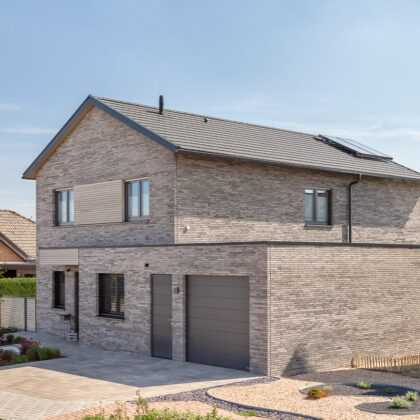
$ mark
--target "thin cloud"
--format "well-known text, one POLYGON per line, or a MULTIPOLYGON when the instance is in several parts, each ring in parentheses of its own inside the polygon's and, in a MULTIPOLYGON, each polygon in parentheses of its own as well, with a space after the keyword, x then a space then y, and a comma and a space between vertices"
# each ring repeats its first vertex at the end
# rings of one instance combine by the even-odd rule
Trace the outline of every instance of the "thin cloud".
POLYGON ((13 111, 17 111, 21 109, 21 107, 17 105, 5 103, 0 103, 0 110, 13 111))
POLYGON ((49 134, 53 134, 57 131, 49 128, 41 127, 19 126, 18 127, 4 128, 0 129, 0 132, 6 133, 17 134, 38 135, 49 134))

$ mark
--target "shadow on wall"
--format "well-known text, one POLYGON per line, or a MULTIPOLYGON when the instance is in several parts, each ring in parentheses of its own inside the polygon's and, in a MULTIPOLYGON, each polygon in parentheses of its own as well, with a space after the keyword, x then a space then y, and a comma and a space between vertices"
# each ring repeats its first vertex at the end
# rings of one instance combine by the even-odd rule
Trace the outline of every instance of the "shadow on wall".
POLYGON ((293 355, 289 360, 287 365, 283 371, 281 376, 290 376, 292 375, 306 373, 311 371, 310 367, 307 361, 308 360, 307 355, 306 349, 301 346, 297 346, 294 351, 293 355))

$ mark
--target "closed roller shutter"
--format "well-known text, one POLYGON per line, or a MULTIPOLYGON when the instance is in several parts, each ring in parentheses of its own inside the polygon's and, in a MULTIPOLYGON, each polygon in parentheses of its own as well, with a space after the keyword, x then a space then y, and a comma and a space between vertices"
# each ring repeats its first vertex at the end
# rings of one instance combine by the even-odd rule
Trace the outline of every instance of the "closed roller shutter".
POLYGON ((187 355, 188 361, 243 370, 249 369, 249 281, 247 277, 203 276, 188 276, 187 281, 187 328, 188 332, 187 355))

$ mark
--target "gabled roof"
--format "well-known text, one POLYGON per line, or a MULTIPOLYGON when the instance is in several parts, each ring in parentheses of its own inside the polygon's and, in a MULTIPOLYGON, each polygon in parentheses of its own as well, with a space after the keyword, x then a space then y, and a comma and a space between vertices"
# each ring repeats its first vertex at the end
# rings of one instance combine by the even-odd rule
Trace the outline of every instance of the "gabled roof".
POLYGON ((19 255, 23 258, 27 259, 30 258, 35 258, 36 254, 36 223, 33 221, 11 210, 0 210, 0 241, 3 242, 19 255))
POLYGON ((325 138, 314 135, 264 126, 234 121, 167 109, 160 115, 157 107, 143 105, 99 97, 88 96, 76 112, 33 163, 24 173, 23 178, 34 179, 37 170, 53 151, 61 140, 74 125, 94 105, 175 153, 180 153, 241 160, 328 171, 416 181, 420 181, 420 173, 405 167, 391 160, 362 158, 325 142, 325 138))

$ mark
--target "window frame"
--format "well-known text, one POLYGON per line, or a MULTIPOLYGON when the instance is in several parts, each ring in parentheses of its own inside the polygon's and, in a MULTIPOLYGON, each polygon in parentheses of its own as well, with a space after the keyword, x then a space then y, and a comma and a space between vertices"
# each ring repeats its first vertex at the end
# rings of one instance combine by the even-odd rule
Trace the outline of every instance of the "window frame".
POLYGON ((124 180, 124 193, 125 201, 124 205, 125 211, 124 210, 125 216, 125 222, 148 221, 150 217, 150 178, 138 178, 134 179, 124 180), (138 212, 139 216, 133 217, 129 216, 129 207, 128 202, 129 198, 128 193, 128 185, 134 182, 138 182, 139 184, 138 208, 138 212), (147 215, 143 215, 143 210, 142 206, 143 202, 143 184, 146 180, 149 185, 149 211, 147 215))
POLYGON ((98 273, 97 278, 98 295, 97 296, 98 307, 97 314, 98 317, 111 318, 123 320, 125 319, 125 278, 124 274, 120 273, 98 273), (101 286, 102 276, 108 276, 108 280, 112 280, 114 276, 117 278, 117 285, 116 290, 117 294, 116 298, 117 304, 117 310, 115 311, 104 309, 104 306, 106 306, 106 294, 102 295, 103 289, 101 286), (118 277, 122 277, 122 289, 118 283, 118 277), (123 307, 123 311, 121 311, 121 290, 122 290, 123 307))
POLYGON ((69 226, 74 225, 74 188, 65 188, 61 189, 57 189, 54 191, 55 205, 55 226, 69 226), (60 211, 60 206, 58 197, 60 196, 58 195, 64 192, 66 192, 66 211, 67 215, 66 220, 65 222, 61 222, 59 219, 60 211), (69 191, 73 191, 73 220, 70 221, 70 208, 69 191))
POLYGON ((54 271, 53 274, 53 308, 58 309, 65 310, 65 272, 63 271, 54 271), (60 287, 59 285, 60 292, 59 294, 57 286, 58 282, 60 282, 60 287), (57 274, 62 274, 62 278, 58 278, 57 274), (62 297, 62 302, 61 300, 62 297))
POLYGON ((310 226, 332 226, 332 188, 309 187, 305 189, 305 216, 304 214, 305 221, 305 225, 310 226), (328 213, 326 221, 318 221, 318 191, 325 191, 327 194, 327 211, 328 213), (312 220, 306 220, 306 200, 307 190, 312 190, 312 220))

